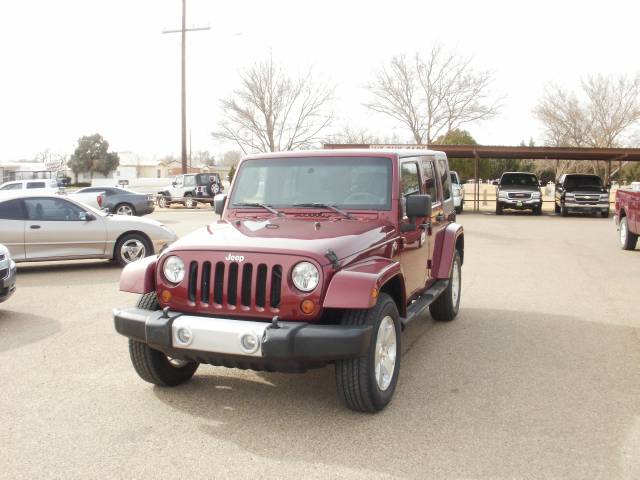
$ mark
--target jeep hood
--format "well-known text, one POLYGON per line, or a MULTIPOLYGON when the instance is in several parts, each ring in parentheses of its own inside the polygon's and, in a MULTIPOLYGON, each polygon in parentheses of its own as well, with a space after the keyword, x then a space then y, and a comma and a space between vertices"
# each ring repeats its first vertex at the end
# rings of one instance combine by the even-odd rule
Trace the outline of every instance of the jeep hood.
POLYGON ((340 260, 394 238, 394 229, 392 225, 382 223, 377 219, 362 219, 352 220, 335 217, 319 219, 299 219, 287 217, 257 220, 252 219, 217 222, 197 230, 177 241, 170 247, 170 251, 214 250, 232 254, 240 254, 249 252, 294 255, 315 259, 322 266, 330 263, 325 255, 329 249, 333 250, 340 260))

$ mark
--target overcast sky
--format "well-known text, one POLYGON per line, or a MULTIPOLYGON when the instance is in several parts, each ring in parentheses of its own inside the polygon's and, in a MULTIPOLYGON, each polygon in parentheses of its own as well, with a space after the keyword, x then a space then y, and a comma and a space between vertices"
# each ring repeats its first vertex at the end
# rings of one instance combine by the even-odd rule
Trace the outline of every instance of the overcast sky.
MULTIPOLYGON (((640 2, 610 0, 606 2, 574 1, 373 1, 230 1, 188 0, 187 24, 191 26, 211 25, 211 31, 190 33, 187 45, 188 125, 192 130, 193 150, 224 151, 210 136, 219 118, 218 98, 229 95, 237 81, 238 70, 270 54, 292 72, 304 71, 312 65, 319 79, 337 84, 337 123, 367 128, 384 137, 396 133, 402 138, 411 138, 404 128, 376 114, 369 114, 362 105, 369 97, 363 87, 371 78, 376 68, 395 54, 429 50, 437 40, 447 48, 474 57, 475 67, 495 71, 494 93, 506 96, 499 118, 467 128, 480 143, 510 145, 541 136, 540 127, 530 112, 549 81, 577 87, 581 77, 589 73, 634 74, 640 70, 637 22, 640 17, 640 2)), ((0 161, 30 158, 46 148, 59 153, 72 153, 79 136, 100 132, 116 151, 133 151, 147 156, 177 154, 180 149, 180 34, 162 35, 161 30, 180 27, 181 0, 22 0, 0 3, 0 161)))

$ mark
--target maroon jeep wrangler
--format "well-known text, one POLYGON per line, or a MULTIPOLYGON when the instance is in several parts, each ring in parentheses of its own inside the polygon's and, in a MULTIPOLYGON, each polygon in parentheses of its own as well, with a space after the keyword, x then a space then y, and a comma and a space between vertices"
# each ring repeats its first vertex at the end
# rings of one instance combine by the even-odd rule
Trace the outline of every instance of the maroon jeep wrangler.
POLYGON ((228 196, 217 196, 215 208, 221 219, 184 237, 158 255, 128 265, 121 276, 121 290, 142 295, 137 307, 114 310, 115 330, 128 337, 132 364, 142 379, 160 386, 174 386, 191 379, 200 363, 265 371, 298 372, 334 363, 338 390, 348 408, 371 413, 382 409, 390 402, 397 384, 401 357, 401 331, 428 307, 435 321, 451 321, 459 310, 464 243, 463 228, 456 223, 450 175, 445 153, 432 151, 326 150, 252 155, 241 160, 228 196))

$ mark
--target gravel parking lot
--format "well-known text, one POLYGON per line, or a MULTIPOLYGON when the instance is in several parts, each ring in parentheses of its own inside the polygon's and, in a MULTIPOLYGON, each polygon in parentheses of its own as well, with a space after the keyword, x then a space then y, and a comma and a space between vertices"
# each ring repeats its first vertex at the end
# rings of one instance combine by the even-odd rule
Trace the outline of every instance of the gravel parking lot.
MULTIPOLYGON (((391 407, 377 415, 355 414, 338 404, 332 367, 299 375, 269 374, 202 366, 192 381, 173 390, 153 387, 138 378, 129 361, 126 339, 114 333, 111 308, 136 303, 136 296, 117 291, 120 269, 105 262, 55 263, 19 266, 17 294, 0 307, 0 478, 338 478, 574 478, 639 479, 640 475, 640 320, 638 314, 640 251, 624 252, 619 249, 612 219, 505 214, 464 214, 458 218, 465 228, 466 244, 461 313, 451 324, 436 324, 428 317, 411 325, 404 337, 400 383, 391 407)), ((211 209, 185 210, 158 210, 152 215, 183 235, 214 218, 211 209)))

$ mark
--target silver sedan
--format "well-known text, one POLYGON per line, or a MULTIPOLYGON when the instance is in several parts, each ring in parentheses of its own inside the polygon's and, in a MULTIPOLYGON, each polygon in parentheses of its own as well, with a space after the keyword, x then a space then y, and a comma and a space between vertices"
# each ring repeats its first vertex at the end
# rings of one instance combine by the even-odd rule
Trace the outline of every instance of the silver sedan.
POLYGON ((166 245, 171 243, 177 239, 175 233, 157 221, 150 219, 108 214, 94 209, 77 201, 55 195, 29 195, 0 201, 0 240, 9 250, 14 261, 23 262, 80 259, 112 259, 123 265, 127 264, 158 252, 166 245))

